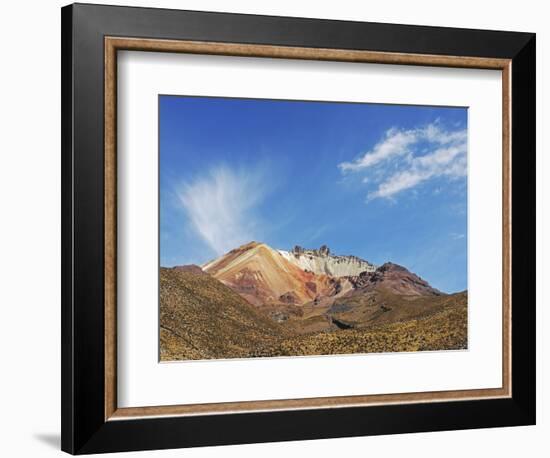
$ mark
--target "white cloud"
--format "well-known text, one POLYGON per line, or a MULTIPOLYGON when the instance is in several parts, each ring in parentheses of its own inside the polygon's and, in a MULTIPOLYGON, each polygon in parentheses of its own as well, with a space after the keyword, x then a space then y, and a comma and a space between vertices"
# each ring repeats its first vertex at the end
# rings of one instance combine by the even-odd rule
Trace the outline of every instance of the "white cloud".
POLYGON ((197 178, 193 182, 183 184, 178 193, 178 197, 190 220, 193 228, 205 243, 218 255, 222 254, 236 247, 255 239, 258 231, 258 220, 255 214, 255 210, 267 192, 264 169, 234 169, 224 166, 220 166, 212 169, 206 174, 197 178))
POLYGON ((465 176, 467 172, 467 129, 444 130, 437 121, 420 128, 404 130, 393 128, 388 130, 383 138, 372 150, 365 153, 353 162, 344 162, 338 165, 342 172, 361 172, 367 175, 362 178, 363 183, 377 182, 377 188, 367 193, 367 200, 378 198, 390 198, 403 191, 411 189, 424 182, 436 177, 442 177, 455 178, 465 176), (420 149, 424 155, 415 155, 420 149))
POLYGON ((416 142, 416 135, 415 131, 400 131, 394 128, 387 131, 384 140, 375 145, 372 151, 367 152, 361 157, 352 162, 344 162, 338 165, 342 171, 356 171, 370 167, 378 163, 398 155, 403 155, 407 153, 410 145, 416 142))
POLYGON ((429 178, 429 176, 426 172, 408 171, 404 171, 393 175, 387 180, 380 184, 376 191, 369 192, 368 197, 369 200, 379 197, 390 197, 402 191, 413 187, 429 178))

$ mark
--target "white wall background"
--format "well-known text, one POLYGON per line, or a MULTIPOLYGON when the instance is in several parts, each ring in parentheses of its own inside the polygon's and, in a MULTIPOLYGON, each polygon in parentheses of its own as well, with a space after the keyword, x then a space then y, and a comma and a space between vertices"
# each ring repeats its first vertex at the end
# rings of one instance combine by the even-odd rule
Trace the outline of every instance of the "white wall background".
MULTIPOLYGON (((0 291, 0 432, 0 455, 10 457, 43 457, 59 455, 60 401, 60 72, 60 7, 65 3, 55 0, 4 2, 0 16, 1 60, 0 83, 0 291)), ((357 456, 458 457, 486 455, 505 457, 527 456, 531 457, 546 456, 549 447, 550 425, 550 399, 547 395, 549 340, 542 335, 550 325, 550 314, 543 310, 550 297, 550 288, 544 285, 550 261, 550 245, 543 238, 544 230, 550 227, 549 186, 542 183, 544 177, 550 176, 550 161, 543 157, 543 113, 550 108, 550 93, 543 87, 545 59, 550 48, 549 13, 539 0, 485 2, 466 0, 458 2, 390 0, 383 2, 359 2, 352 0, 301 2, 286 0, 263 2, 248 0, 212 0, 150 1, 128 0, 132 5, 263 14, 525 31, 537 32, 538 216, 538 426, 530 427, 372 437, 150 452, 150 456, 231 457, 357 456)), ((115 0, 109 0, 109 4, 128 4, 115 0)))

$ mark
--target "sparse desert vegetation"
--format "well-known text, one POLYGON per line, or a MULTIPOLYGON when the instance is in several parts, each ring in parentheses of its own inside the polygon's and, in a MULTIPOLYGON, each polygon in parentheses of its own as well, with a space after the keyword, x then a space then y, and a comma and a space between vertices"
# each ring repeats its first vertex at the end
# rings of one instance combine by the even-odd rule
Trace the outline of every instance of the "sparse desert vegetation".
POLYGON ((434 350, 458 350, 467 348, 467 313, 466 296, 462 294, 451 301, 441 310, 430 315, 414 319, 375 326, 362 329, 344 329, 328 332, 322 332, 283 339, 274 345, 265 347, 254 352, 249 356, 262 356, 266 357, 283 356, 317 355, 392 352, 408 352, 434 350))
POLYGON ((195 265, 160 269, 160 357, 161 361, 343 354, 393 352, 409 352, 433 350, 457 350, 467 348, 467 293, 445 294, 433 288, 426 282, 403 267, 388 263, 372 271, 345 277, 322 276, 320 281, 311 271, 305 278, 309 282, 313 278, 320 284, 328 285, 322 296, 292 294, 292 291, 279 296, 272 289, 283 290, 281 277, 288 283, 301 285, 302 277, 288 278, 289 272, 294 272, 295 266, 284 271, 285 259, 269 263, 270 277, 260 270, 251 273, 250 265, 261 266, 267 263, 258 256, 270 255, 270 262, 274 254, 267 249, 257 250, 257 245, 248 245, 243 249, 231 252, 227 259, 218 260, 212 276, 195 265), (238 282, 242 271, 247 278, 246 282, 238 282), (275 287, 271 286, 270 278, 278 279, 275 287), (245 256, 246 263, 241 262, 240 256, 245 256), (221 273, 222 279, 215 278, 221 273), (279 271, 283 269, 285 278, 279 271))

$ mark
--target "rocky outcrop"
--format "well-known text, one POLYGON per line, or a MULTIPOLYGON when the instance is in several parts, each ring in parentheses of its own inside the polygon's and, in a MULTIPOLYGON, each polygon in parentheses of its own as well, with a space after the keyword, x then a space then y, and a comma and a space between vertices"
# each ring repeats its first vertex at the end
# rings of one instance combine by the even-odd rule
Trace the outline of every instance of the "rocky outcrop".
POLYGON ((348 278, 352 283, 355 290, 359 291, 366 292, 381 288, 395 294, 405 295, 434 296, 443 295, 440 291, 430 286, 428 282, 408 270, 404 267, 394 263, 388 262, 379 267, 373 272, 364 272, 357 276, 348 278))
POLYGON ((290 291, 280 296, 279 299, 282 303, 287 304, 295 304, 299 303, 299 299, 297 295, 292 291, 290 291))
POLYGON ((344 256, 332 255, 328 246, 323 245, 318 249, 306 249, 300 246, 296 246, 290 251, 279 250, 279 253, 290 262, 305 271, 336 277, 356 276, 363 272, 373 272, 377 269, 375 265, 355 256, 344 256))

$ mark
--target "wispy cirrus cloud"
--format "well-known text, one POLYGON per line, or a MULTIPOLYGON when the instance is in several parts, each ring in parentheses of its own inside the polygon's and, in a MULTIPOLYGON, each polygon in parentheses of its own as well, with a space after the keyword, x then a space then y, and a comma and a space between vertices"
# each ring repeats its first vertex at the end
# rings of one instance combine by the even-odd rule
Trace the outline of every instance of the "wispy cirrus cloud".
POLYGON ((445 129, 437 121, 425 126, 408 130, 392 128, 387 131, 382 139, 371 150, 364 153, 353 161, 340 163, 338 166, 343 173, 363 173, 363 182, 371 187, 367 195, 367 201, 378 198, 392 198, 399 193, 414 188, 420 184, 436 177, 456 178, 465 176, 467 172, 467 130, 459 127, 452 130, 445 129))
POLYGON ((182 184, 177 193, 179 201, 186 212, 192 227, 195 232, 212 250, 216 255, 220 255, 234 248, 257 238, 260 225, 256 210, 268 191, 265 168, 232 168, 222 165, 213 168, 203 175, 198 177, 194 181, 182 184))

